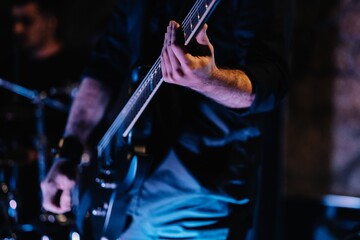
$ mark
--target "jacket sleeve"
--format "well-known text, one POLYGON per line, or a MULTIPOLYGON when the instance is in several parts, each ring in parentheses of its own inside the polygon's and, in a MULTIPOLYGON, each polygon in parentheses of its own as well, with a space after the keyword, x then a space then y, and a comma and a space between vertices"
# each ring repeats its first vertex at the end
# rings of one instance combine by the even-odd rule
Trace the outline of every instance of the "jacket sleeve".
MULTIPOLYGON (((247 11, 247 15, 255 28, 251 30, 249 35, 253 38, 248 47, 244 63, 241 68, 246 72, 252 82, 255 99, 251 107, 247 109, 247 113, 257 113, 271 110, 279 104, 284 98, 289 87, 290 73, 290 58, 292 19, 292 0, 256 0, 242 2, 247 3, 257 5, 252 11, 247 11)), ((241 30, 235 32, 240 35, 243 34, 241 30)), ((247 8, 243 4, 240 8, 247 8)), ((244 21, 243 17, 238 21, 244 21)), ((237 36, 239 40, 243 36, 237 36)), ((238 22, 239 25, 244 23, 238 22)))
POLYGON ((91 55, 88 64, 83 73, 83 77, 91 77, 108 85, 113 86, 119 86, 124 78, 127 76, 130 66, 131 49, 129 49, 128 29, 127 10, 126 1, 118 1, 104 31, 100 36, 91 52, 91 55))

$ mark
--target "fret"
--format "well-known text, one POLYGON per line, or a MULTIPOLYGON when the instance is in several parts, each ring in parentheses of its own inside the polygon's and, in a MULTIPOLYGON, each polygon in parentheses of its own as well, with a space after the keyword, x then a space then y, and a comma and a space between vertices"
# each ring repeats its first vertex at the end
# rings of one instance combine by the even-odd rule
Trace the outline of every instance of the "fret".
POLYGON ((197 0, 193 7, 189 13, 186 17, 182 24, 184 37, 185 41, 185 45, 187 45, 198 29, 203 23, 205 20, 206 16, 208 16, 210 12, 218 1, 214 0, 197 0))

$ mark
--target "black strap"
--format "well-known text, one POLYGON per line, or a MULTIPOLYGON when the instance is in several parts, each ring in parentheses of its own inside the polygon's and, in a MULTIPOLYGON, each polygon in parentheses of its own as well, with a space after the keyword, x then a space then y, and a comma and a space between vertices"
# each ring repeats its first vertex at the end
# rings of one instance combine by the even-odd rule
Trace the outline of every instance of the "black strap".
POLYGON ((80 163, 84 148, 80 141, 77 137, 73 136, 69 136, 62 138, 59 142, 57 151, 55 153, 55 157, 60 158, 66 158, 71 160, 77 164, 79 164, 80 163))

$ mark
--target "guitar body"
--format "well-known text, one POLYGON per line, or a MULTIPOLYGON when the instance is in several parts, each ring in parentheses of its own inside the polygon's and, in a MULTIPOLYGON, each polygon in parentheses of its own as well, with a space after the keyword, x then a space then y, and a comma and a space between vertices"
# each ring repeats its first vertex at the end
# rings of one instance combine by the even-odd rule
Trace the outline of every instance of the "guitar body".
MULTIPOLYGON (((82 168, 82 175, 80 183, 79 196, 79 201, 76 215, 77 215, 79 229, 82 230, 85 239, 89 240, 94 239, 117 239, 121 234, 127 223, 126 210, 131 197, 142 183, 149 171, 152 161, 146 150, 146 142, 151 135, 152 125, 148 115, 143 113, 153 97, 163 82, 161 70, 160 58, 158 58, 137 87, 115 118, 113 122, 99 142, 97 146, 96 159, 92 161, 90 165, 82 168)), ((184 42, 186 47, 196 35, 220 0, 197 0, 182 23, 184 42)), ((123 89, 121 96, 127 95, 129 89, 123 89)), ((139 76, 139 74, 132 74, 132 76, 139 76)))
POLYGON ((125 226, 126 218, 126 211, 130 198, 130 192, 118 185, 115 189, 105 188, 95 181, 100 177, 96 166, 88 166, 83 168, 80 185, 79 194, 79 203, 76 214, 77 225, 84 239, 91 240, 97 240, 105 237, 108 239, 116 239, 121 233, 125 226))
MULTIPOLYGON (((104 236, 108 239, 115 239, 121 234, 126 222, 126 209, 129 203, 131 196, 145 177, 152 162, 151 156, 147 150, 147 144, 151 138, 153 123, 153 118, 148 108, 132 129, 128 137, 124 137, 117 133, 113 135, 111 140, 100 156, 95 153, 90 154, 94 158, 89 161, 89 165, 82 165, 78 188, 73 199, 79 199, 75 206, 77 227, 81 231, 83 239, 92 240, 97 240, 104 236)), ((123 96, 133 92, 132 89, 136 89, 149 68, 144 67, 133 69, 129 83, 125 86, 130 86, 122 91, 120 95, 123 96)), ((114 104, 114 111, 122 107, 124 99, 119 98, 114 104)))

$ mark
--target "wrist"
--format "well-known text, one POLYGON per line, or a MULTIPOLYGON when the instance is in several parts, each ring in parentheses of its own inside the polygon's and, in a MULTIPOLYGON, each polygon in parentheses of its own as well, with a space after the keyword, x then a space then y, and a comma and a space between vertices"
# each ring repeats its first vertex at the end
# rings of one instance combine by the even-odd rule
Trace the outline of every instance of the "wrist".
POLYGON ((73 136, 67 136, 60 139, 55 157, 60 158, 64 158, 69 159, 73 162, 77 164, 79 164, 81 160, 81 157, 83 153, 84 147, 83 145, 77 137, 73 136))

